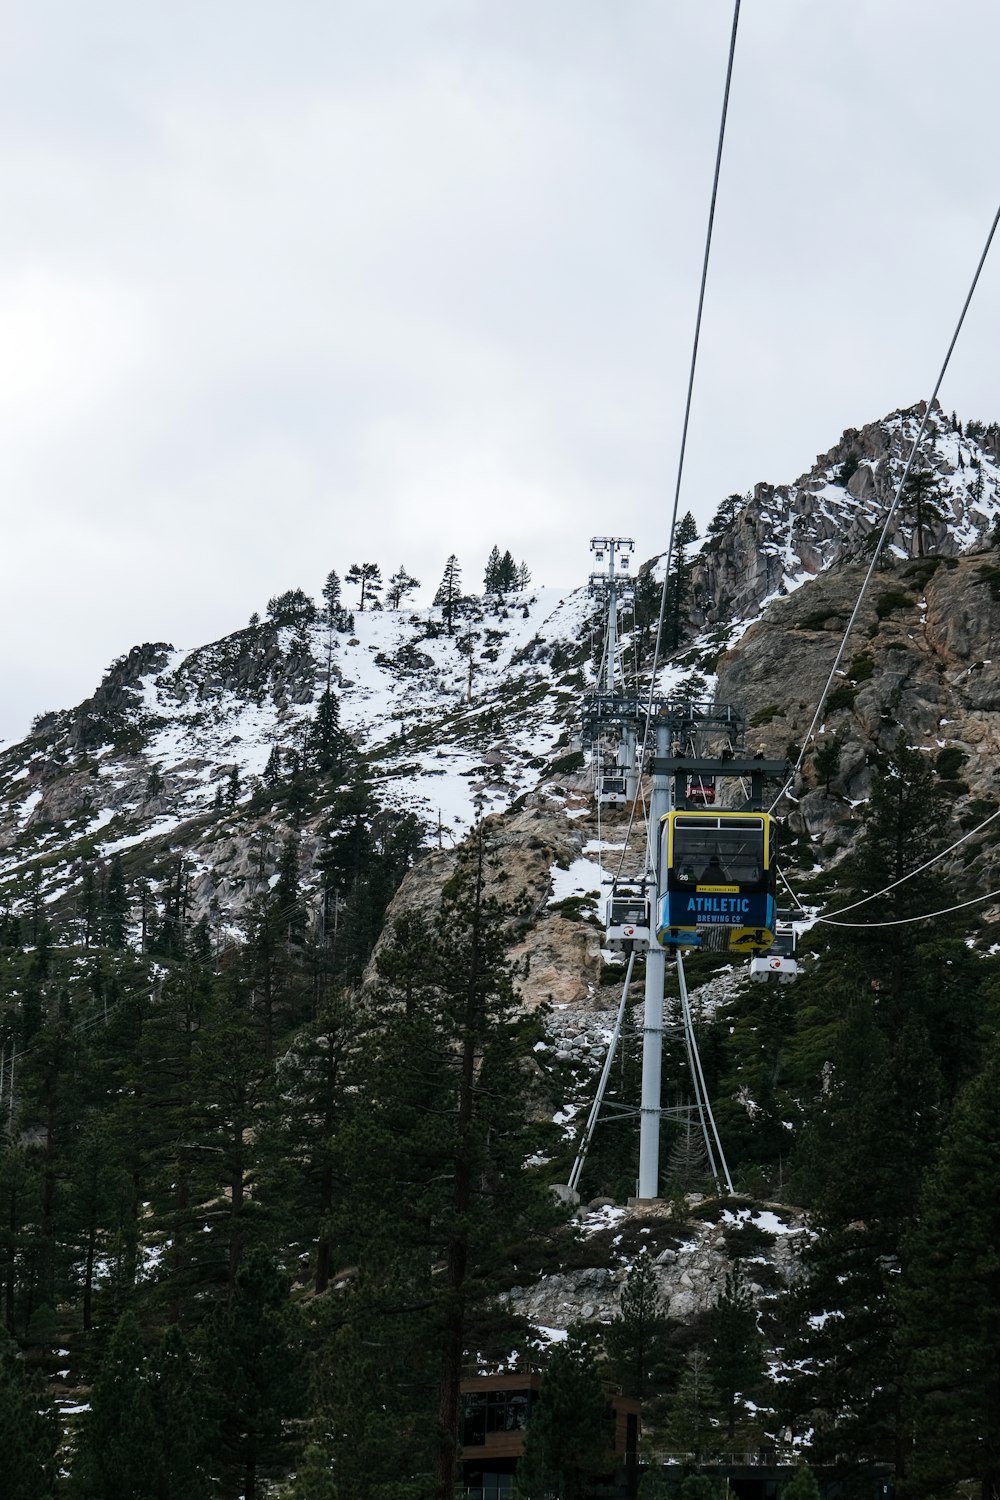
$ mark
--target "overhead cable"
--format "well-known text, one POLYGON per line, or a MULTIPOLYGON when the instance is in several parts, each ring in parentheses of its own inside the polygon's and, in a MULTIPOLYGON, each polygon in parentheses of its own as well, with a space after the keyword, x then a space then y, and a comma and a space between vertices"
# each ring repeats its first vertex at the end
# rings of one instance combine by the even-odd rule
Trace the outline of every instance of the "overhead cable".
MULTIPOLYGON (((885 895, 934 865, 967 840, 1000 817, 1000 807, 978 825, 968 830, 946 848, 881 890, 864 897, 846 906, 837 909, 831 914, 834 917, 853 910, 885 895)), ((826 917, 817 920, 830 921, 826 917)))
POLYGON ((975 905, 991 898, 1000 896, 1000 889, 995 889, 963 902, 925 914, 910 917, 878 922, 861 922, 847 923, 820 916, 816 918, 817 922, 839 927, 876 929, 906 925, 934 918, 975 905))
MULTIPOLYGON (((724 142, 740 10, 740 0, 735 0, 713 177, 684 413, 666 555, 666 567, 664 575, 650 677, 649 695, 640 754, 640 766, 644 766, 649 740, 668 594, 670 562, 673 552, 697 362, 724 142)), ((634 818, 635 806, 633 802, 625 838, 627 847, 634 818)), ((624 859, 624 852, 617 872, 620 877, 624 859)), ((650 865, 655 851, 650 848, 650 865)))

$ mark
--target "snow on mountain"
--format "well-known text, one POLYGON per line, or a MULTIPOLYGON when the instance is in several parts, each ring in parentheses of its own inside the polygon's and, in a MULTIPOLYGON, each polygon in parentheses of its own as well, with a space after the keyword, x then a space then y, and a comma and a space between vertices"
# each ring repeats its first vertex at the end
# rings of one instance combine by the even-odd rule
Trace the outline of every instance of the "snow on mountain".
MULTIPOLYGON (((348 630, 330 630, 306 611, 284 625, 267 619, 190 652, 161 643, 140 645, 114 663, 91 698, 71 710, 45 715, 25 740, 0 752, 0 901, 64 903, 85 869, 121 854, 134 880, 150 868, 163 880, 171 862, 182 861, 191 883, 192 912, 236 920, 246 902, 272 877, 289 819, 267 794, 267 771, 277 750, 285 769, 302 762, 327 684, 378 805, 418 817, 431 842, 447 848, 461 838, 479 812, 499 813, 537 785, 547 767, 578 745, 580 696, 594 685, 590 645, 596 602, 582 586, 569 593, 542 589, 463 603, 449 635, 439 609, 359 611, 348 630)), ((729 497, 692 565, 688 610, 695 637, 659 669, 659 693, 711 697, 717 672, 754 620, 780 616, 787 596, 842 562, 863 562, 874 529, 881 526, 923 411, 919 406, 847 433, 792 485, 757 484, 749 498, 729 497)), ((949 418, 934 408, 918 462, 935 476, 939 514, 925 519, 925 550, 946 558, 984 546, 1000 509, 1000 428, 949 418)), ((304 880, 314 878, 321 830, 335 786, 322 783, 298 822, 304 880)), ((723 694, 792 736, 744 675, 723 694)), ((921 550, 912 510, 899 509, 890 542, 897 560, 921 550)), ((562 815, 585 821, 590 803, 579 787, 569 800, 554 798, 562 815)), ((640 570, 640 576, 663 569, 662 558, 640 570)))
MULTIPOLYGON (((720 519, 695 558, 692 573, 693 616, 700 627, 754 619, 772 599, 783 596, 840 561, 868 558, 873 532, 880 532, 926 408, 923 403, 857 429, 848 429, 830 452, 820 455, 812 469, 789 485, 756 484, 746 498, 733 496, 720 508, 720 519)), ((923 529, 924 549, 937 554, 958 555, 983 544, 1000 510, 1000 426, 971 422, 964 425, 934 406, 914 465, 932 474, 941 519, 926 519, 923 529)), ((921 549, 911 507, 899 506, 888 539, 889 553, 899 559, 916 556, 921 549)))
MULTIPOLYGON (((266 621, 191 652, 161 644, 138 647, 111 667, 94 696, 71 711, 45 716, 28 739, 0 754, 0 892, 16 898, 39 871, 45 901, 59 901, 78 879, 82 865, 138 851, 161 860, 182 853, 196 879, 195 906, 237 907, 251 890, 248 819, 266 837, 267 810, 254 817, 253 802, 272 751, 301 756, 327 681, 339 703, 340 724, 356 747, 380 806, 415 813, 436 839, 460 840, 478 813, 501 810, 536 782, 586 687, 587 644, 581 642, 594 607, 583 588, 568 595, 549 589, 465 605, 449 637, 436 610, 368 611, 355 615, 351 633, 330 632, 323 622, 278 626, 266 621)), ((302 830, 306 846, 321 817, 302 830)))

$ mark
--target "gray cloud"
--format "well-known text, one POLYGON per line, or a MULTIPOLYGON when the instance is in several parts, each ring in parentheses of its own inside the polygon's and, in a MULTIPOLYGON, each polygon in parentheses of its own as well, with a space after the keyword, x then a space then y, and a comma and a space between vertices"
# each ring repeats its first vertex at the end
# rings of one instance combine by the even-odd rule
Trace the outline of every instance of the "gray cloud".
MULTIPOLYGON (((731 8, 650 0, 488 0, 143 5, 24 2, 9 6, 0 78, 0 185, 6 212, 0 256, 0 464, 7 565, 2 596, 6 734, 22 732, 33 712, 82 697, 111 657, 146 637, 192 645, 237 626, 272 593, 297 584, 316 593, 328 568, 370 557, 393 569, 401 560, 432 589, 451 550, 473 583, 494 540, 528 561, 537 580, 571 587, 588 572, 587 535, 608 528, 635 535, 644 555, 665 546, 731 8)), ((848 3, 835 7, 775 0, 743 9, 683 504, 705 521, 728 491, 794 477, 847 426, 917 400, 931 385, 996 204, 995 65, 1000 19, 990 4, 848 3)), ((989 267, 943 398, 966 415, 999 417, 992 376, 1000 287, 996 262, 989 267)))

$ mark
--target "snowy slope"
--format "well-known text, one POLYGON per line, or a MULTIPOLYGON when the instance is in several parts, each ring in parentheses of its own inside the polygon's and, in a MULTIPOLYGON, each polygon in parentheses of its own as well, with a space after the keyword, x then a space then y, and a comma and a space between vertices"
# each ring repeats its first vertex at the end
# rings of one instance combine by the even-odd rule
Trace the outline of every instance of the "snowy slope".
MULTIPOLYGON (((181 853, 196 881, 196 905, 209 898, 224 908, 246 886, 253 801, 272 750, 300 754, 328 679, 339 704, 341 725, 353 741, 380 805, 414 813, 440 839, 460 839, 478 813, 501 810, 534 784, 568 725, 574 728, 580 693, 587 685, 586 646, 593 603, 583 588, 566 597, 550 589, 468 604, 449 637, 436 609, 357 613, 351 634, 328 631, 324 623, 276 628, 267 621, 186 654, 165 645, 138 648, 112 667, 94 698, 71 712, 49 716, 32 737, 0 755, 0 888, 16 899, 40 869, 44 899, 57 902, 78 879, 83 864, 105 861, 117 852, 164 860, 181 853), (239 788, 230 806, 234 767, 239 788)), ((266 839, 268 818, 255 820, 266 839)))

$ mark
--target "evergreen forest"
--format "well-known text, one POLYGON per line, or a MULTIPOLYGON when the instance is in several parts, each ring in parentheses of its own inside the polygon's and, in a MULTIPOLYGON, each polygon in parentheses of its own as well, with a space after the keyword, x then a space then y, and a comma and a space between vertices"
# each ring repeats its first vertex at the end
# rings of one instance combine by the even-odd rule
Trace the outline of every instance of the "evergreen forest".
MULTIPOLYGON (((448 850, 420 818, 386 802, 377 763, 343 727, 331 646, 305 727, 252 777, 235 758, 205 816, 243 825, 258 872, 240 923, 195 916, 197 872, 182 853, 141 865, 127 851, 77 863, 70 897, 46 900, 44 861, 37 860, 0 912, 0 1491, 14 1500, 260 1500, 450 1500, 461 1491, 462 1378, 494 1370, 543 1374, 516 1485, 521 1500, 590 1496, 607 1468, 609 1390, 641 1402, 644 1470, 630 1481, 637 1496, 716 1494, 702 1470, 736 1453, 767 1452, 799 1465, 788 1500, 819 1494, 813 1468, 847 1487, 875 1464, 906 1497, 1000 1494, 1000 1212, 994 1183, 1000 1096, 1000 960, 969 883, 921 866, 989 808, 955 817, 958 764, 915 747, 902 731, 877 752, 857 838, 841 860, 822 868, 806 835, 785 828, 782 865, 828 917, 802 938, 795 984, 753 983, 721 953, 688 959, 702 1064, 733 1177, 732 1194, 712 1178, 699 1133, 669 1109, 661 1125, 661 1202, 634 1206, 641 1033, 633 1012, 585 1169, 579 1210, 552 1189, 567 1182, 600 1065, 560 1051, 555 1006, 523 1004, 523 934, 539 913, 517 893, 507 814, 482 815, 448 850), (695 1239, 712 1246, 712 1295, 681 1317, 670 1315, 669 1268, 695 1239), (556 1330, 527 1315, 525 1296, 576 1277, 597 1288, 586 1311, 556 1330), (861 900, 880 891, 875 923, 861 900)), ((355 630, 331 573, 324 618, 299 590, 270 601, 266 626, 301 655, 304 630, 355 630)), ((383 606, 375 564, 348 570, 359 612, 405 611, 411 577, 400 564, 383 606)), ((664 1104, 683 1103, 687 1065, 669 964, 664 1104)), ((435 640, 472 632, 454 556, 436 595, 435 640)), ((485 580, 496 620, 529 575, 497 547, 485 580)), ((594 945, 595 910, 578 897, 558 902, 559 915, 594 945)), ((837 781, 840 748, 827 740, 809 762, 813 786, 837 781)), ((602 958, 597 988, 604 1011, 616 1006, 623 968, 602 958)), ((561 793, 583 760, 573 751, 537 769, 561 793)), ((686 590, 693 527, 682 527, 670 568, 686 590)), ((651 589, 637 589, 637 649, 653 630, 651 589)), ((588 646, 556 664, 579 681, 588 646)), ((164 794, 151 772, 146 799, 164 794)))
MULTIPOLYGON (((392 923, 359 990, 390 896, 419 848, 371 839, 355 787, 342 793, 327 850, 332 882, 348 903, 362 885, 373 920, 342 945, 305 928, 290 837, 278 880, 243 942, 213 947, 200 928, 150 918, 143 952, 129 940, 140 894, 110 876, 71 934, 8 918, 2 953, 5 1036, 17 1038, 15 1076, 4 1078, 5 1128, 0 1166, 1 1403, 17 1442, 0 1450, 4 1494, 21 1497, 246 1496, 451 1496, 458 1482, 459 1380, 471 1368, 546 1366, 545 1342, 502 1298, 510 1286, 601 1258, 547 1188, 567 1178, 569 1148, 544 1114, 555 1083, 536 1063, 546 1016, 519 1008, 507 953, 512 918, 486 889, 498 856, 488 823, 469 841, 434 915, 392 923)), ((903 1494, 937 1494, 969 1476, 987 1483, 997 1449, 998 1213, 993 1181, 999 1074, 1000 964, 970 943, 967 919, 960 914, 918 927, 832 929, 813 943, 795 986, 746 985, 701 1031, 702 1055, 739 1194, 729 1207, 778 1202, 808 1211, 792 1285, 779 1285, 767 1258, 768 1233, 745 1215, 728 1229, 716 1305, 684 1325, 667 1318, 639 1221, 621 1301, 551 1348, 553 1378, 524 1460, 523 1494, 541 1495, 562 1466, 599 1466, 583 1439, 608 1382, 642 1400, 646 1433, 656 1450, 699 1461, 755 1443, 798 1444, 814 1464, 890 1463, 903 1494)), ((879 774, 864 835, 838 895, 880 887, 916 868, 947 826, 947 804, 920 754, 901 742, 879 774)), ((666 1124, 663 1243, 681 1240, 691 1217, 717 1210, 703 1160, 666 1124)), ((635 1129, 626 1122, 598 1131, 585 1191, 622 1202, 634 1167, 635 1129)), ((901 884, 887 907, 896 919, 953 901, 946 883, 901 884)), ((635 1039, 627 1046, 617 1091, 635 1093, 635 1039)))

